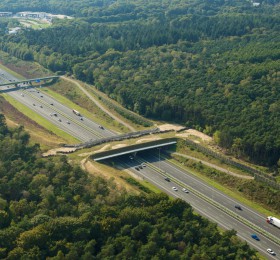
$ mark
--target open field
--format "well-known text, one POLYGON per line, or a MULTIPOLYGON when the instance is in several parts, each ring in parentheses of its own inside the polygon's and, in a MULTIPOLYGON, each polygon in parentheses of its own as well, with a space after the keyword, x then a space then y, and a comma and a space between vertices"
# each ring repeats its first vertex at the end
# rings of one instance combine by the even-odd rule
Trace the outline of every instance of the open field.
POLYGON ((25 27, 31 28, 36 30, 37 29, 43 29, 51 26, 51 23, 48 22, 44 20, 32 19, 20 19, 19 17, 18 21, 25 27))

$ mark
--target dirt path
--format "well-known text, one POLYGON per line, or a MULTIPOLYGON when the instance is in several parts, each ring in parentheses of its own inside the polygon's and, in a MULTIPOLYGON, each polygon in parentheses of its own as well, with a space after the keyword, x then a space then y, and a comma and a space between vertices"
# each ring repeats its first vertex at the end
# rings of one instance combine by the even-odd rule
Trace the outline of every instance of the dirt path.
POLYGON ((201 163, 210 167, 218 170, 225 173, 239 178, 248 179, 254 179, 254 177, 245 175, 238 174, 230 171, 227 169, 223 168, 211 163, 204 161, 200 159, 198 159, 194 157, 175 152, 175 153, 172 154, 178 155, 192 160, 193 160, 201 162, 201 163))
POLYGON ((112 113, 104 106, 98 101, 83 87, 77 81, 64 76, 61 77, 64 79, 70 81, 78 86, 80 90, 84 92, 84 94, 86 94, 90 100, 94 102, 97 106, 111 117, 117 121, 125 126, 132 131, 136 131, 136 129, 125 122, 112 113))

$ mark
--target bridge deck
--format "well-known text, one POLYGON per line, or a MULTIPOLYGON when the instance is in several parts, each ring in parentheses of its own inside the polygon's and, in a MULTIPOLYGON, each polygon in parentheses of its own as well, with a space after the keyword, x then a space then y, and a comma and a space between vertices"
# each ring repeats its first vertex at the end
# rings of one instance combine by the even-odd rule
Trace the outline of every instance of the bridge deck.
POLYGON ((38 78, 28 79, 17 81, 12 81, 5 83, 1 83, 0 86, 16 85, 17 84, 29 82, 38 82, 36 81, 40 80, 38 81, 51 79, 55 78, 59 78, 61 76, 50 76, 46 77, 38 78))
POLYGON ((168 138, 170 139, 165 139, 148 142, 140 144, 133 145, 116 149, 108 151, 97 153, 91 156, 94 160, 95 161, 99 161, 119 156, 127 154, 132 154, 136 152, 142 151, 155 148, 159 148, 165 146, 176 144, 177 142, 176 138, 168 138))

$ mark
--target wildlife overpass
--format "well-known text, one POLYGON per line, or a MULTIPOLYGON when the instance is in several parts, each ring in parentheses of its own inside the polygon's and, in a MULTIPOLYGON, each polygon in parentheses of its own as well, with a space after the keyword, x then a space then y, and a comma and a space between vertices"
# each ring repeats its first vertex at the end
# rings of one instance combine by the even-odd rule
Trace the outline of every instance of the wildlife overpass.
POLYGON ((166 146, 173 145, 177 143, 177 139, 175 138, 170 138, 166 139, 162 139, 143 143, 139 144, 132 145, 120 148, 107 151, 100 152, 90 156, 95 161, 100 161, 115 157, 116 157, 124 155, 134 154, 141 151, 157 148, 160 148, 166 146))

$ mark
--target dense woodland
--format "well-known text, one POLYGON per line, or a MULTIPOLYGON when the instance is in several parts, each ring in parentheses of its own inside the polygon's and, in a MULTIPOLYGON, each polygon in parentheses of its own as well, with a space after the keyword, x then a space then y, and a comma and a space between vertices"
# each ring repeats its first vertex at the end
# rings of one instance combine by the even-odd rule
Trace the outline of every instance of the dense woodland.
MULTIPOLYGON (((234 154, 257 163, 270 166, 279 164, 280 148, 280 88, 279 82, 280 78, 280 0, 259 0, 260 6, 256 7, 249 1, 202 0, 152 1, 109 2, 109 1, 70 1, 45 1, 41 3, 32 0, 29 6, 33 11, 53 11, 73 15, 76 19, 55 21, 52 27, 40 31, 28 29, 17 35, 6 35, 2 33, 0 47, 4 51, 24 60, 36 61, 52 71, 60 73, 68 72, 74 74, 77 78, 92 84, 126 107, 140 114, 150 118, 177 122, 203 131, 214 136, 217 143, 234 154)), ((20 11, 27 1, 6 1, 0 3, 7 10, 20 11)))
POLYGON ((70 166, 65 156, 50 158, 41 158, 39 145, 29 145, 29 136, 22 127, 10 129, 6 126, 4 116, 0 114, 0 259, 129 259, 257 259, 255 252, 245 243, 237 239, 234 231, 219 232, 216 225, 201 217, 193 214, 191 206, 179 199, 171 200, 164 194, 144 193, 139 195, 129 194, 124 191, 117 190, 113 182, 107 182, 103 179, 89 176, 77 166, 70 166))

